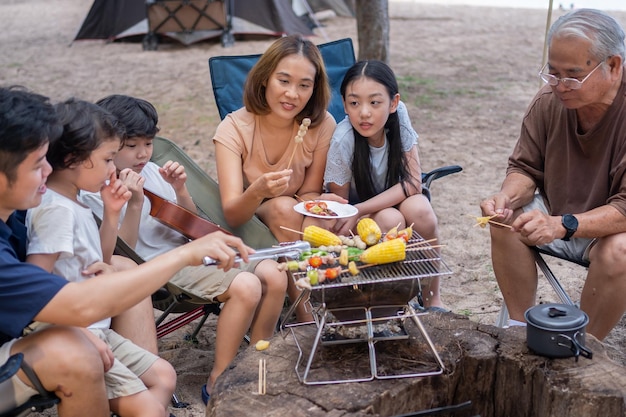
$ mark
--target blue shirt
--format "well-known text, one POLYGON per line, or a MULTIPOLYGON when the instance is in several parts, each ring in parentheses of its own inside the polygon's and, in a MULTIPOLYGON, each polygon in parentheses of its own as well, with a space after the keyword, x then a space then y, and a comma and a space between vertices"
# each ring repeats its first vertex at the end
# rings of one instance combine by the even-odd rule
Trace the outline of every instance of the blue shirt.
POLYGON ((0 346, 12 339, 20 337, 24 328, 30 324, 34 318, 50 301, 68 281, 63 278, 47 272, 39 267, 25 262, 26 247, 27 239, 26 228, 23 222, 24 212, 16 212, 9 217, 6 223, 0 220, 0 346))

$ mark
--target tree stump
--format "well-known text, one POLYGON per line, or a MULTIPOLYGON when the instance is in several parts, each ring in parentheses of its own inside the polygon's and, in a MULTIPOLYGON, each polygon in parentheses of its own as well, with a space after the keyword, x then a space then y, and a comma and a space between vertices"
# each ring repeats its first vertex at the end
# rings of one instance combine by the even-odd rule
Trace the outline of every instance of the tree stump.
MULTIPOLYGON (((469 407, 439 415, 496 417, 559 416, 578 417, 601 416, 626 416, 626 369, 608 358, 603 345, 592 336, 587 334, 587 345, 593 352, 593 360, 584 358, 548 359, 532 353, 526 345, 526 332, 524 328, 503 329, 476 323, 464 317, 450 313, 436 313, 419 316, 445 367, 441 375, 408 378, 376 379, 366 382, 317 385, 306 385, 300 382, 295 371, 299 353, 296 341, 303 347, 305 364, 317 328, 313 325, 298 327, 298 338, 289 333, 274 336, 267 351, 257 351, 252 346, 238 356, 230 367, 217 381, 207 411, 207 416, 330 416, 334 417, 369 416, 395 416, 471 402, 469 407), (266 359, 267 381, 265 396, 259 394, 259 359, 266 359)), ((313 370, 324 378, 333 375, 338 378, 369 369, 367 342, 318 347, 313 370)), ((436 363, 432 354, 428 353, 424 339, 412 321, 407 321, 405 328, 410 336, 408 340, 380 341, 381 355, 377 356, 382 368, 402 372, 405 364, 412 361, 419 366, 431 366, 436 363)))

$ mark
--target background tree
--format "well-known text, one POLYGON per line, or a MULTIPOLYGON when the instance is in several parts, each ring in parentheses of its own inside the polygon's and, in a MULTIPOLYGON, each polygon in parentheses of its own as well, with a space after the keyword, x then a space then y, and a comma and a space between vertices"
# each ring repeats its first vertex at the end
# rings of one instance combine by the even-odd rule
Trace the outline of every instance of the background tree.
POLYGON ((355 11, 357 24, 358 46, 358 60, 379 60, 389 64, 389 15, 388 0, 363 0, 359 1, 355 1, 355 11))

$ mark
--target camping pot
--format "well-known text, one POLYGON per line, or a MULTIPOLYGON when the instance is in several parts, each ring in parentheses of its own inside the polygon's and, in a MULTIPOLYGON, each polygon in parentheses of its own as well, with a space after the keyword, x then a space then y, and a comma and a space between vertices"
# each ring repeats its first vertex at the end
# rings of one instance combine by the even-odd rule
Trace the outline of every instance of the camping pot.
POLYGON ((527 322, 527 343, 529 348, 540 355, 552 358, 564 358, 574 356, 578 360, 579 355, 592 359, 592 352, 585 347, 585 328, 589 321, 587 314, 575 306, 562 304, 539 304, 525 311, 525 318, 527 322))

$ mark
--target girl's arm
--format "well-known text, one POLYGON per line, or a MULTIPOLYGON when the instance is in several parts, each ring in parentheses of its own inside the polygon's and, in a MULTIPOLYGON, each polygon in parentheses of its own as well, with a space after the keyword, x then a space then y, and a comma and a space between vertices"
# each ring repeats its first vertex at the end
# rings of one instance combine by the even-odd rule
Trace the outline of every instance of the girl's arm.
POLYGON ((360 216, 367 215, 371 215, 383 209, 397 205, 406 198, 402 189, 402 185, 398 183, 378 195, 363 202, 356 204, 355 206, 358 210, 360 216))
POLYGON ((405 152, 405 155, 408 162, 409 172, 412 178, 412 183, 405 180, 405 185, 408 195, 421 194, 422 192, 421 181, 422 175, 421 164, 419 158, 419 154, 417 145, 414 145, 411 149, 405 152))
POLYGON ((379 211, 385 208, 392 207, 400 203, 410 196, 421 193, 421 172, 416 144, 409 150, 405 154, 408 164, 408 170, 413 179, 412 182, 406 180, 402 183, 398 183, 381 193, 370 199, 355 205, 359 211, 359 216, 366 215, 370 215, 379 211))
POLYGON ((117 239, 117 227, 119 220, 119 213, 116 215, 109 214, 105 204, 105 209, 99 231, 103 257, 103 261, 107 263, 111 263, 111 259, 114 251, 117 239))

